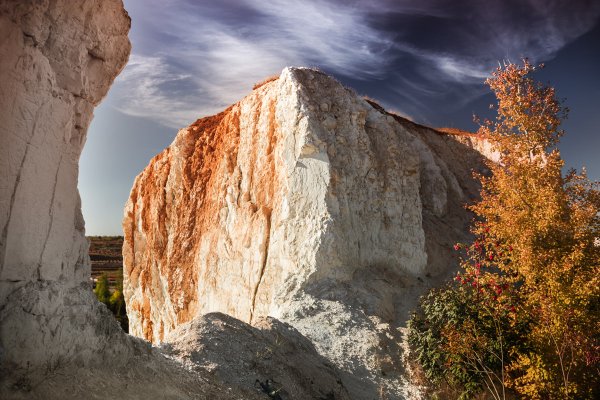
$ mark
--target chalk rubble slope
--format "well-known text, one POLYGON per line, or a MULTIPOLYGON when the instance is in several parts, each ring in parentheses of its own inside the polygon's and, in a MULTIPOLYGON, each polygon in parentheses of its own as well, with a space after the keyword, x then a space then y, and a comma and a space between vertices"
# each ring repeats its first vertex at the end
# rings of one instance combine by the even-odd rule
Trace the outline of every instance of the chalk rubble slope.
POLYGON ((444 134, 388 113, 321 72, 304 68, 285 68, 279 77, 257 88, 249 95, 220 114, 199 120, 179 132, 171 146, 155 157, 136 179, 123 215, 125 291, 132 333, 158 344, 181 325, 209 312, 221 312, 251 324, 264 315, 286 321, 313 342, 318 351, 346 373, 344 384, 354 398, 371 398, 382 389, 391 396, 408 397, 401 360, 402 327, 421 293, 444 277, 456 266, 449 250, 454 242, 465 239, 470 216, 462 206, 478 194, 471 172, 483 169, 483 157, 493 156, 485 142, 475 137, 444 134))

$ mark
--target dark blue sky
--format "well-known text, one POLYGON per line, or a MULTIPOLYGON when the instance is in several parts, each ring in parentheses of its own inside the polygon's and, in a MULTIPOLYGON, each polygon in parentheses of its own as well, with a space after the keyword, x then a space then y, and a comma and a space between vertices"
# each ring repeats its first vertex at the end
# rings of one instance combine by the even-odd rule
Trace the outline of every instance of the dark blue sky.
POLYGON ((319 67, 359 93, 375 98, 387 108, 420 123, 436 127, 449 126, 475 131, 472 114, 484 115, 493 100, 482 81, 502 60, 517 61, 524 57, 547 64, 537 78, 554 86, 572 112, 563 127, 568 131, 561 144, 561 152, 570 167, 586 166, 592 179, 600 179, 600 75, 600 1, 482 0, 477 1, 309 0, 220 0, 124 0, 132 21, 131 40, 134 48, 129 63, 96 113, 81 160, 80 189, 88 234, 120 234, 123 207, 135 177, 154 155, 170 144, 177 131, 200 117, 218 112, 248 94, 254 83, 291 65, 319 67))

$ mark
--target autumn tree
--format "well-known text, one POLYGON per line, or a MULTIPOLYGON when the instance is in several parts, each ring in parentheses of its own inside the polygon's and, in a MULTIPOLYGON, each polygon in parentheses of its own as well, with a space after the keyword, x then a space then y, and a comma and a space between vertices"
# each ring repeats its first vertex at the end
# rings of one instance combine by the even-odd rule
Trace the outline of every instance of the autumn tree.
MULTIPOLYGON (((509 340, 505 330, 499 329, 495 337, 505 348, 501 353, 474 340, 458 348, 456 340, 469 334, 469 326, 451 327, 440 333, 442 346, 464 361, 475 353, 482 354, 494 353, 502 357, 502 365, 493 367, 502 389, 509 387, 530 399, 594 398, 599 395, 599 352, 600 246, 600 194, 597 182, 590 182, 584 173, 562 175, 563 162, 557 145, 563 133, 559 126, 567 113, 551 87, 540 84, 530 77, 536 68, 525 60, 522 66, 508 64, 494 72, 487 82, 497 99, 497 118, 481 122, 479 133, 493 144, 500 156, 498 162, 488 161, 489 175, 476 175, 481 183, 481 200, 470 207, 477 217, 471 229, 476 238, 472 244, 459 246, 463 253, 463 260, 452 291, 460 288, 474 298, 479 308, 490 310, 480 317, 488 321, 505 314, 522 335, 509 340)), ((424 332, 414 328, 413 336, 424 332)), ((497 390, 495 397, 505 395, 497 390)), ((479 366, 482 371, 491 366, 479 366)), ((485 382, 485 373, 480 380, 485 382)))

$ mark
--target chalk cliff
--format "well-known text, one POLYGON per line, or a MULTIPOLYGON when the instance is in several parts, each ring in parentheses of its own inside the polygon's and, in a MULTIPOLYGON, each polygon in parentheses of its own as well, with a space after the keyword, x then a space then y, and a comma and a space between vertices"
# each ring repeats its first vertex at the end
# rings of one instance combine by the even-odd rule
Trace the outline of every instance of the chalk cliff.
POLYGON ((120 0, 2 0, 0 7, 0 399, 77 399, 100 398, 145 399, 153 398, 176 399, 259 399, 259 393, 252 387, 236 390, 208 375, 189 371, 176 361, 170 360, 142 340, 124 334, 108 310, 94 298, 90 280, 90 266, 77 186, 79 158, 94 108, 106 94, 114 79, 127 62, 130 49, 128 35, 130 20, 120 0))
POLYGON ((420 293, 450 272, 454 265, 450 250, 454 242, 465 239, 469 217, 463 207, 478 191, 470 171, 481 168, 486 144, 476 137, 445 134, 407 121, 360 97, 320 71, 302 68, 285 68, 280 77, 255 89, 250 95, 219 114, 199 120, 179 132, 171 146, 155 157, 136 179, 123 215, 125 288, 131 333, 158 344, 182 324, 209 312, 223 312, 251 324, 260 316, 271 316, 289 323, 314 343, 319 352, 347 374, 343 382, 353 398, 371 398, 380 389, 393 396, 408 396, 402 383, 401 329, 420 293))
POLYGON ((41 365, 53 366, 70 358, 88 359, 92 351, 104 346, 109 335, 101 338, 96 332, 102 325, 108 332, 114 328, 103 324, 98 305, 90 292, 90 268, 77 184, 79 158, 95 107, 106 94, 114 79, 126 64, 130 49, 128 36, 130 21, 119 0, 68 1, 47 0, 43 1, 0 1, 0 169, 0 321, 0 354, 2 365, 35 367, 41 365))
POLYGON ((310 69, 290 68, 219 115, 203 119, 179 133, 173 145, 156 157, 137 179, 125 215, 126 292, 133 333, 164 346, 156 349, 139 339, 125 335, 91 291, 89 263, 77 188, 78 160, 93 112, 126 62, 131 47, 127 38, 130 22, 120 0, 7 0, 0 2, 0 280, 0 397, 4 399, 41 398, 160 398, 264 399, 264 386, 275 385, 288 400, 315 397, 346 399, 418 397, 403 380, 402 326, 418 295, 445 275, 451 267, 450 245, 464 237, 469 216, 461 205, 477 193, 469 171, 480 168, 486 143, 468 136, 448 135, 403 120, 364 100, 326 75, 310 69))

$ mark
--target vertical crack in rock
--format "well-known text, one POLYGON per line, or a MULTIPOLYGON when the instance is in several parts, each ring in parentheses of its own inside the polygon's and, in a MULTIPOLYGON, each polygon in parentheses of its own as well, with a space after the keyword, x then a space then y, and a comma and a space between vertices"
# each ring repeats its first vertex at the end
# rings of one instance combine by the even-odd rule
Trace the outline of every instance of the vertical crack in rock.
POLYGON ((2 231, 2 235, 0 241, 0 259, 2 262, 1 267, 5 265, 6 250, 8 234, 8 229, 12 218, 12 214, 17 192, 21 182, 21 178, 31 145, 36 133, 39 115, 41 111, 42 106, 36 110, 33 125, 28 139, 27 140, 25 150, 18 169, 10 200, 7 219, 2 231))
POLYGON ((27 142, 24 154, 21 160, 18 170, 14 186, 11 195, 9 206, 7 219, 4 226, 2 231, 2 235, 0 243, 1 248, 0 249, 0 260, 2 260, 2 266, 4 266, 6 261, 5 259, 7 242, 8 234, 8 228, 10 224, 12 217, 12 213, 14 206, 17 191, 21 182, 21 176, 25 163, 31 144, 30 142, 27 142))
POLYGON ((41 271, 44 253, 45 253, 48 241, 50 236, 54 221, 54 202, 58 184, 58 180, 63 158, 63 154, 61 153, 54 179, 53 188, 48 210, 49 218, 49 222, 39 259, 36 272, 38 280, 41 280, 41 271))
MULTIPOLYGON (((256 300, 265 272, 267 264, 269 260, 269 250, 271 238, 272 216, 272 208, 274 200, 277 174, 273 152, 274 151, 277 127, 276 118, 276 104, 277 98, 269 100, 267 119, 268 117, 267 135, 268 141, 266 149, 266 153, 267 163, 270 167, 267 176, 268 182, 262 182, 258 190, 267 191, 266 196, 262 197, 265 204, 271 204, 271 207, 262 206, 262 211, 266 218, 266 231, 264 257, 259 274, 259 278, 256 287, 254 288, 252 296, 249 322, 252 323, 255 315, 256 304, 256 300)), ((261 133, 257 128, 259 118, 256 118, 255 121, 254 136, 259 137, 261 133)))
POLYGON ((252 324, 255 315, 256 299, 258 292, 264 276, 267 264, 269 257, 269 250, 271 235, 272 210, 263 206, 262 211, 266 218, 267 227, 266 231, 265 244, 264 256, 261 268, 259 274, 259 278, 257 283, 253 291, 252 299, 251 303, 250 316, 249 323, 252 324))

